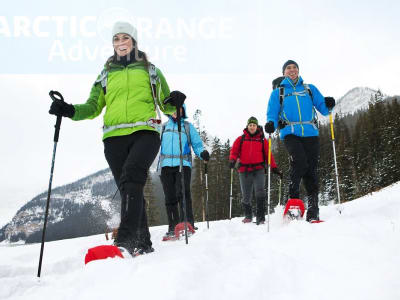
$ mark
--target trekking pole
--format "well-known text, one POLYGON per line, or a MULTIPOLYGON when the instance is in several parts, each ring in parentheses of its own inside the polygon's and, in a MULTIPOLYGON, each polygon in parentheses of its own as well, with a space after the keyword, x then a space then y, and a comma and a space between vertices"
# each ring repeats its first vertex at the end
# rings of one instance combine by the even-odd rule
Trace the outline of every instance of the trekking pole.
POLYGON ((268 149, 268 199, 267 203, 268 225, 267 230, 269 233, 270 223, 270 188, 271 164, 271 134, 269 134, 268 141, 269 148, 268 149))
MULTIPOLYGON (((45 237, 47 221, 48 217, 50 198, 52 186, 53 173, 54 169, 56 151, 61 123, 62 117, 61 115, 57 115, 55 127, 53 152, 52 159, 50 175, 46 206, 44 223, 43 227, 41 245, 38 269, 37 278, 38 276, 40 279, 42 262, 43 257, 45 237)), ((49 94, 53 101, 64 101, 63 96, 59 92, 55 91, 50 91, 49 94)))
POLYGON ((330 122, 331 134, 333 150, 334 158, 335 172, 336 178, 337 192, 338 202, 339 206, 338 207, 339 213, 341 213, 341 204, 339 186, 339 177, 338 173, 336 156, 335 143, 334 130, 333 123, 333 119, 332 114, 331 112, 329 116, 330 118, 330 122))
POLYGON ((188 244, 188 235, 187 230, 188 232, 187 221, 186 203, 185 192, 184 172, 183 167, 183 149, 182 145, 181 128, 182 130, 181 121, 181 114, 180 109, 181 111, 181 106, 175 108, 177 109, 177 115, 178 131, 179 137, 180 157, 180 164, 179 171, 181 175, 181 181, 182 199, 182 203, 184 214, 184 218, 185 238, 186 244, 188 244))
POLYGON ((206 215, 207 227, 209 230, 209 217, 208 200, 208 167, 207 162, 204 162, 205 174, 205 178, 206 194, 206 215))
POLYGON ((233 194, 232 196, 233 192, 233 168, 231 168, 230 185, 230 210, 229 217, 230 221, 232 217, 232 204, 233 194))
POLYGON ((281 204, 281 194, 282 184, 282 180, 280 177, 279 181, 279 185, 278 196, 278 206, 282 205, 281 204))

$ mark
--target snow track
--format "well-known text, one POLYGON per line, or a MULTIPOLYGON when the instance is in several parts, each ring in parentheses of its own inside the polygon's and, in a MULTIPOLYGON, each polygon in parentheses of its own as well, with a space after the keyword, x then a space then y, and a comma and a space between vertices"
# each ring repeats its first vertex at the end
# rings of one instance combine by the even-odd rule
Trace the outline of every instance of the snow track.
POLYGON ((286 225, 282 224, 281 212, 271 216, 270 233, 267 232, 267 225, 243 224, 240 218, 211 222, 209 231, 205 223, 195 223, 200 228, 189 240, 189 244, 185 245, 184 239, 176 242, 161 242, 166 226, 152 227, 151 231, 155 252, 129 261, 117 258, 91 262, 85 266, 84 257, 88 248, 108 243, 103 235, 45 243, 42 277, 39 281, 36 276, 40 244, 12 246, 4 243, 0 245, 0 299, 74 299, 116 299, 123 298, 152 300, 203 299, 269 299, 274 300, 329 299, 400 300, 398 281, 400 273, 400 184, 396 184, 381 191, 345 204, 343 212, 339 214, 335 206, 322 207, 320 214, 326 222, 318 224, 309 224, 303 221, 294 221, 286 225))

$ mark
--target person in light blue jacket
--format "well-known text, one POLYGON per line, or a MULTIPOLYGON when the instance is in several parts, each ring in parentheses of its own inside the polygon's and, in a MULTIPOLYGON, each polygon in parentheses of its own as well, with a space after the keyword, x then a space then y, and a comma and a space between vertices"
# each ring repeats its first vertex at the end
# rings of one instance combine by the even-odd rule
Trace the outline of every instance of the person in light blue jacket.
POLYGON ((279 126, 280 133, 280 137, 288 151, 290 158, 291 167, 290 174, 289 198, 294 199, 299 199, 300 181, 303 180, 307 194, 308 206, 306 220, 309 221, 319 220, 318 193, 318 178, 317 171, 319 152, 319 133, 317 125, 316 110, 325 116, 329 114, 335 105, 335 100, 331 97, 324 97, 314 85, 305 83, 299 75, 299 68, 297 63, 292 60, 288 60, 283 66, 282 70, 284 77, 281 77, 282 82, 276 83, 277 79, 273 81, 274 88, 269 98, 267 113, 267 122, 265 126, 265 131, 271 135, 279 126))
MULTIPOLYGON (((160 162, 161 170, 161 180, 165 197, 165 201, 168 220, 168 231, 164 239, 173 236, 175 227, 179 222, 183 221, 182 192, 181 179, 179 170, 180 162, 180 151, 178 127, 176 113, 168 116, 169 120, 163 126, 161 138, 160 162), (180 207, 178 210, 178 203, 180 207)), ((192 162, 191 148, 198 157, 205 161, 209 161, 209 155, 208 151, 204 149, 203 143, 198 132, 192 124, 187 121, 186 105, 183 105, 181 109, 181 134, 183 161, 183 167, 185 191, 186 210, 188 222, 194 227, 194 220, 192 208, 192 203, 190 187, 192 162)))

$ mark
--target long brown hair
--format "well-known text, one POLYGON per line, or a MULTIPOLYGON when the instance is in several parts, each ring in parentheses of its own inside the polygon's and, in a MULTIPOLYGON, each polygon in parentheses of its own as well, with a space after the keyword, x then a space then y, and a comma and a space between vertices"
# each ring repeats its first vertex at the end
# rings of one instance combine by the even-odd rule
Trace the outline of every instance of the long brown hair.
MULTIPOLYGON (((130 54, 129 52, 128 56, 132 54, 131 53, 134 52, 134 56, 136 61, 143 61, 145 65, 146 69, 148 67, 150 63, 149 62, 146 53, 138 49, 137 44, 137 42, 131 37, 133 44, 133 48, 130 54)), ((107 70, 109 70, 111 66, 111 63, 116 63, 119 61, 119 57, 114 49, 114 54, 107 59, 105 66, 107 70)))

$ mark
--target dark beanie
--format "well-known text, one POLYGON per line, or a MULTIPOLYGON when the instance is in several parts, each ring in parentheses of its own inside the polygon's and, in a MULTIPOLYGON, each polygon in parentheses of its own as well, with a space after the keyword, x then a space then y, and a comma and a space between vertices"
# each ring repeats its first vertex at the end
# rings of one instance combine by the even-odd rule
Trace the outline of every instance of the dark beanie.
POLYGON ((247 126, 248 125, 251 123, 258 125, 258 121, 257 118, 256 118, 252 116, 252 117, 249 118, 247 122, 247 126))
POLYGON ((285 62, 282 68, 282 72, 284 75, 284 72, 287 66, 291 64, 297 65, 296 66, 298 69, 299 67, 298 65, 295 61, 291 60, 287 60, 289 61, 285 62))

